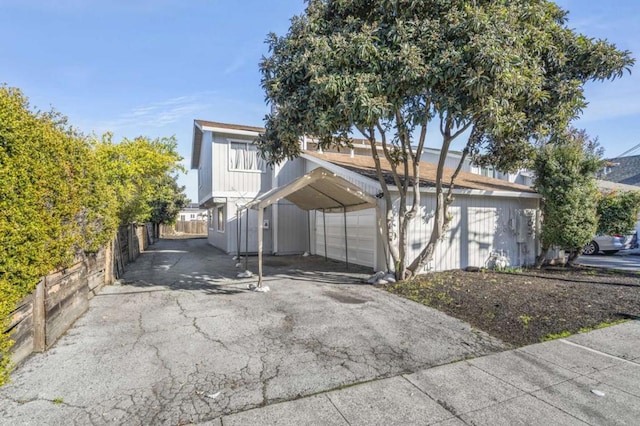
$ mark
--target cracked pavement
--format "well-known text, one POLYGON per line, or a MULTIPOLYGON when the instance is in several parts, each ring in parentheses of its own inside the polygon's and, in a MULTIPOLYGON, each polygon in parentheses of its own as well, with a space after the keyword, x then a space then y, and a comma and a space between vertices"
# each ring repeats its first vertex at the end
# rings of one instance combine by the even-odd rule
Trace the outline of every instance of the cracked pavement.
MULTIPOLYGON (((368 381, 393 376, 503 350, 504 344, 442 313, 358 282, 372 271, 352 266, 347 273, 343 264, 314 257, 278 257, 265 259, 265 282, 272 290, 266 294, 247 291, 247 284, 256 279, 236 279, 235 260, 207 244, 206 239, 164 240, 150 247, 135 263, 129 265, 122 284, 105 287, 90 303, 90 310, 46 353, 33 355, 14 371, 11 383, 0 389, 0 424, 22 425, 63 424, 118 424, 133 425, 217 422, 222 416, 368 381)), ((254 258, 249 259, 249 270, 256 270, 254 258)))

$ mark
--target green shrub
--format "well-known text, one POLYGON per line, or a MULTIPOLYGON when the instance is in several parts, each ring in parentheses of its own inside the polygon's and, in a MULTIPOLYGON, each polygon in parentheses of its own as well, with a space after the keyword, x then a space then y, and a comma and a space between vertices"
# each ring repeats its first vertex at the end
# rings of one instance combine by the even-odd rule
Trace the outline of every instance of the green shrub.
POLYGON ((175 138, 150 139, 141 137, 116 144, 111 141, 111 134, 106 134, 100 141, 90 140, 68 125, 65 117, 58 113, 34 111, 20 90, 0 84, 0 212, 0 335, 0 386, 7 381, 10 364, 9 350, 12 344, 8 333, 4 333, 10 322, 9 316, 21 300, 32 291, 41 277, 61 267, 68 266, 76 256, 96 251, 113 237, 119 223, 143 222, 150 220, 161 194, 165 199, 167 193, 175 195, 183 204, 187 199, 176 195, 185 189, 177 186, 172 176, 175 171, 181 169, 175 138))

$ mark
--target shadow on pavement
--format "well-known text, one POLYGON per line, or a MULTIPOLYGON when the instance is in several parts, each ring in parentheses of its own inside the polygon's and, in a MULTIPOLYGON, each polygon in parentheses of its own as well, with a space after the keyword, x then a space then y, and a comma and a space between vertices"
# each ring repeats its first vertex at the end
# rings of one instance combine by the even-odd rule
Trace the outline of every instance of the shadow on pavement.
MULTIPOLYGON (((158 291, 157 286, 168 290, 200 291, 212 295, 231 295, 248 292, 248 285, 257 283, 258 260, 256 255, 236 260, 231 256, 208 244, 207 239, 197 239, 162 239, 143 253, 135 262, 130 264, 121 282, 125 286, 147 289, 143 291, 158 291), (250 278, 238 278, 238 274, 246 270, 255 274, 250 278)), ((319 256, 307 256, 297 255, 275 256, 270 255, 263 258, 263 285, 284 280, 302 281, 333 285, 345 285, 361 283, 373 273, 371 268, 350 264, 348 268, 344 262, 332 260, 319 256)))

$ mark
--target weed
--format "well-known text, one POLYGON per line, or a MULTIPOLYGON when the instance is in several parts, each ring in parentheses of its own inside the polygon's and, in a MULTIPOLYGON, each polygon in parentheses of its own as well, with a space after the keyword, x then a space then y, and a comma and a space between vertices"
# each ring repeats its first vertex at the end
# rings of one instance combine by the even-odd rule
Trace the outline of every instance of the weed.
POLYGON ((540 339, 543 342, 554 340, 567 337, 571 335, 572 333, 568 331, 566 331, 556 334, 549 334, 540 339))
POLYGON ((616 321, 608 322, 604 322, 592 327, 584 327, 579 330, 579 333, 583 333, 591 331, 608 327, 623 323, 628 321, 628 319, 621 319, 616 321))
MULTIPOLYGON (((584 333, 612 326, 623 323, 629 321, 626 319, 623 319, 610 322, 604 322, 596 325, 592 327, 584 327, 579 329, 577 333, 584 333)), ((541 340, 542 342, 561 338, 565 338, 570 336, 575 333, 569 331, 565 331, 558 334, 551 334, 544 336, 541 340)))
POLYGON ((436 297, 439 301, 446 305, 448 305, 452 303, 454 299, 451 297, 445 292, 441 292, 437 294, 436 297))
POLYGON ((528 326, 530 322, 533 318, 527 315, 521 315, 517 318, 519 318, 523 325, 524 330, 525 329, 528 329, 528 326))
POLYGON ((507 266, 506 267, 498 268, 495 269, 495 272, 502 273, 509 273, 518 274, 524 272, 523 268, 521 267, 507 266))
POLYGON ((53 404, 57 404, 55 405, 62 404, 64 402, 63 398, 59 397, 56 398, 52 400, 53 404))

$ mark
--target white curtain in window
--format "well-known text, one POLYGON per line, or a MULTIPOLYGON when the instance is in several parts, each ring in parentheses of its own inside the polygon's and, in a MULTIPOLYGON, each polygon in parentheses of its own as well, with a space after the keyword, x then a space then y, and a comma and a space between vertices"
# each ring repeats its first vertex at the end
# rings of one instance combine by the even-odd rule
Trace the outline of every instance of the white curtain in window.
POLYGON ((264 160, 259 155, 257 147, 255 145, 248 143, 238 143, 232 142, 230 145, 230 168, 237 170, 263 170, 264 164, 264 160))

